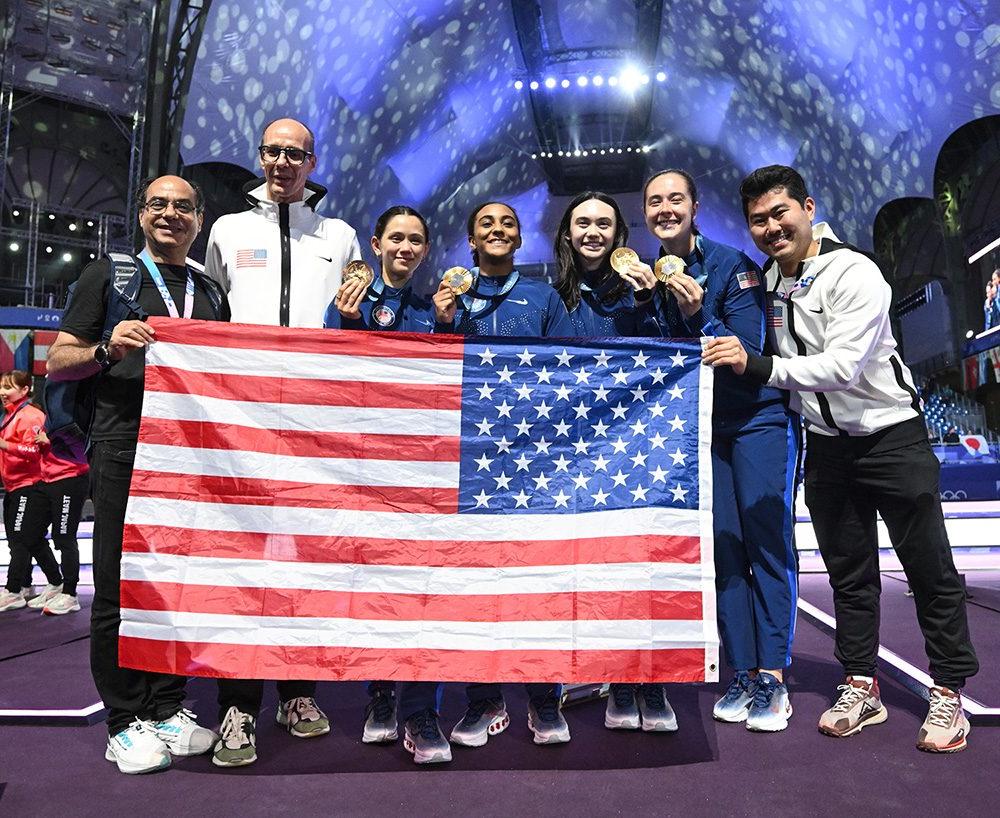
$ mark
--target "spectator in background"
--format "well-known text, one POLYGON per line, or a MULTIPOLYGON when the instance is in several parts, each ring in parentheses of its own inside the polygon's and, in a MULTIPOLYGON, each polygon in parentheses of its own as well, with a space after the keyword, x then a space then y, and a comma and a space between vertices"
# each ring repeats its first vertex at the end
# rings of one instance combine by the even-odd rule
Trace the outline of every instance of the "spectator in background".
POLYGON ((960 438, 958 430, 955 426, 951 426, 942 438, 942 443, 960 443, 960 438))
POLYGON ((1000 325, 1000 300, 998 300, 998 294, 1000 271, 995 270, 986 285, 985 290, 984 313, 984 330, 989 330, 1000 325))

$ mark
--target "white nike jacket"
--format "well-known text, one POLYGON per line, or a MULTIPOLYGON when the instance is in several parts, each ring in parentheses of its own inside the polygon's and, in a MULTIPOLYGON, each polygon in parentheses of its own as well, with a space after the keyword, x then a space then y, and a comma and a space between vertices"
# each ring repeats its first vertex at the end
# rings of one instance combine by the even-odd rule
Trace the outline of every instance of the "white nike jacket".
POLYGON ((900 358, 890 324, 891 289, 875 263, 861 252, 840 242, 826 223, 816 224, 812 235, 821 242, 818 254, 801 262, 794 286, 784 296, 779 267, 772 260, 765 268, 769 341, 779 357, 751 357, 746 373, 772 386, 791 391, 791 406, 805 418, 808 430, 827 435, 867 435, 920 415, 920 405, 912 376, 900 358))
POLYGON ((325 312, 341 285, 342 271, 349 261, 362 258, 355 230, 341 220, 319 216, 313 209, 326 193, 325 188, 308 182, 305 201, 279 205, 266 199, 266 186, 262 180, 254 180, 244 190, 254 210, 223 216, 216 221, 210 234, 206 256, 206 273, 220 283, 227 292, 234 322, 299 327, 323 327, 325 312))

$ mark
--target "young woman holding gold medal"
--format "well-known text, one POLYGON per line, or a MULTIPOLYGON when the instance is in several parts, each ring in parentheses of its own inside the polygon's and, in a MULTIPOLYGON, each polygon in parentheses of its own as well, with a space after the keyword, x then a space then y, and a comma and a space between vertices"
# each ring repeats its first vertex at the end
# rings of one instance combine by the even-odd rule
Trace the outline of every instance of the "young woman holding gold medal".
MULTIPOLYGON (((411 292, 412 275, 425 259, 429 250, 429 231, 425 220, 419 212, 407 206, 397 205, 386 210, 377 219, 370 245, 381 267, 376 274, 365 262, 353 261, 345 268, 342 285, 327 310, 324 325, 330 328, 431 333, 434 327, 434 311, 430 300, 411 292)), ((397 740, 399 722, 403 723, 404 747, 413 754, 416 763, 440 763, 452 760, 450 746, 438 724, 442 684, 434 682, 401 682, 398 687, 392 681, 372 681, 368 687, 369 697, 362 740, 366 743, 391 743, 397 740)))
MULTIPOLYGON (((734 375, 727 367, 715 372, 712 459, 716 579, 719 629, 727 661, 736 674, 712 713, 718 721, 744 723, 752 731, 773 732, 786 729, 792 710, 782 674, 791 661, 797 594, 797 558, 793 541, 793 505, 800 440, 799 418, 787 409, 787 394, 777 389, 757 386, 734 375)), ((646 226, 660 242, 663 255, 657 263, 666 297, 664 320, 670 337, 737 336, 746 348, 760 354, 766 340, 764 297, 761 271, 742 251, 703 237, 694 222, 698 209, 696 185, 689 173, 674 169, 653 174, 644 187, 643 197, 646 226)), ((781 320, 780 306, 770 320, 781 320)))

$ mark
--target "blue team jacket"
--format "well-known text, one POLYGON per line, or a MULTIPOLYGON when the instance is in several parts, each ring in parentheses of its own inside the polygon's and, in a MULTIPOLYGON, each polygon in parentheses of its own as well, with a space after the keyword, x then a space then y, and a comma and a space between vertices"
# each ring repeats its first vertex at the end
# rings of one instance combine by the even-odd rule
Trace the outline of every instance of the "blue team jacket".
POLYGON ((641 305, 636 305, 633 291, 629 291, 616 301, 608 304, 601 299, 603 288, 599 285, 581 287, 580 301, 570 314, 575 336, 586 338, 618 336, 623 337, 663 337, 665 325, 659 321, 657 316, 663 312, 662 297, 658 291, 654 293, 652 299, 641 305))
POLYGON ((508 292, 502 293, 510 276, 492 278, 478 275, 478 268, 473 268, 471 273, 478 278, 474 291, 459 297, 459 305, 453 325, 438 325, 436 331, 452 332, 472 336, 574 337, 576 332, 560 296, 552 287, 541 281, 520 276, 508 292), (483 308, 471 314, 466 304, 477 296, 488 303, 483 308))
MULTIPOLYGON (((735 336, 739 338, 747 351, 758 355, 762 354, 766 333, 764 278, 759 267, 740 250, 711 240, 699 234, 694 252, 685 259, 688 274, 702 282, 705 291, 701 310, 685 320, 673 296, 665 299, 665 319, 670 337, 735 336)), ((785 394, 776 388, 756 385, 746 378, 738 376, 728 367, 719 367, 715 372, 714 415, 744 415, 769 405, 785 405, 785 394)))
POLYGON ((359 308, 362 315, 357 319, 347 319, 342 316, 332 301, 328 307, 324 321, 324 327, 336 329, 356 329, 378 331, 392 331, 430 333, 434 331, 435 313, 431 300, 414 294, 409 283, 401 289, 392 288, 379 279, 367 292, 359 308))

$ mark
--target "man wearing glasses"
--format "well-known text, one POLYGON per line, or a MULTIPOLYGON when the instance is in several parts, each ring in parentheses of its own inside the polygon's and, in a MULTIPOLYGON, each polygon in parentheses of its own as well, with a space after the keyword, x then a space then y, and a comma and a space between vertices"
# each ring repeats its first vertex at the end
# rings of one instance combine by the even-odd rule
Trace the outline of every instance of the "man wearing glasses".
POLYGON ((235 322, 298 327, 323 327, 326 306, 332 302, 341 284, 341 273, 349 261, 362 258, 355 231, 340 219, 320 217, 313 209, 326 193, 325 188, 307 179, 317 164, 313 135, 306 125, 292 119, 279 119, 266 126, 258 151, 264 179, 251 181, 243 190, 253 210, 220 217, 211 230, 206 257, 206 271, 227 289, 235 322))
MULTIPOLYGON (((109 711, 106 759, 115 762, 122 773, 145 773, 170 766, 172 756, 196 755, 210 749, 216 736, 211 731, 198 726, 192 713, 184 708, 185 678, 124 668, 118 665, 118 635, 120 620, 120 577, 124 518, 137 443, 144 383, 144 348, 155 339, 153 328, 134 312, 114 327, 109 339, 103 342, 113 267, 107 259, 90 263, 82 272, 48 357, 48 377, 62 382, 96 377, 89 454, 92 496, 95 508, 93 574, 95 592, 91 617, 91 666, 95 685, 109 711)), ((220 287, 186 256, 202 225, 203 200, 200 189, 177 176, 164 176, 144 184, 138 192, 139 220, 146 245, 135 264, 143 279, 134 300, 147 315, 228 321, 228 304, 220 287)))
MULTIPOLYGON (((252 181, 243 189, 254 209, 221 217, 212 228, 206 255, 206 271, 228 291, 234 322, 295 327, 323 327, 327 308, 340 288, 344 266, 362 256, 354 229, 339 219, 321 217, 312 210, 327 190, 307 179, 316 166, 313 135, 306 125, 292 119, 279 119, 266 126, 258 150, 265 179, 252 181)), ((222 734, 214 749, 213 763, 221 767, 243 766, 256 761, 256 721, 264 695, 262 680, 224 679, 219 681, 219 707, 222 734)), ((277 682, 279 701, 277 720, 293 737, 312 738, 329 733, 329 721, 315 701, 315 681, 288 680, 277 682)))

